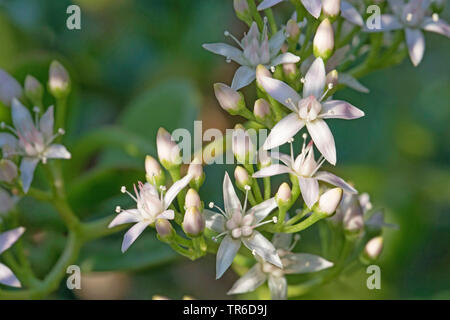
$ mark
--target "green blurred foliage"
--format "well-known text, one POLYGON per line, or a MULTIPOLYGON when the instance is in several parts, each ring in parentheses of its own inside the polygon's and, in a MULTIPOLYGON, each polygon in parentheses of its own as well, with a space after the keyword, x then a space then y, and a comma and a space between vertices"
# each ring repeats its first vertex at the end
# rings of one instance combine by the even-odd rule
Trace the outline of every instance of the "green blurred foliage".
MULTIPOLYGON (((163 126, 170 130, 181 127, 192 130, 193 120, 198 119, 202 107, 205 120, 211 120, 208 110, 219 107, 213 98, 212 87, 213 82, 230 82, 235 66, 226 64, 224 60, 201 49, 201 43, 224 40, 223 31, 227 29, 238 35, 246 29, 233 15, 231 1, 139 0, 98 1, 76 0, 82 10, 82 30, 70 31, 65 28, 67 1, 0 0, 0 67, 10 72, 22 83, 27 74, 33 74, 45 84, 49 62, 56 58, 67 67, 73 80, 74 90, 70 97, 70 112, 67 143, 74 156, 70 164, 65 163, 70 203, 84 219, 92 219, 110 214, 118 204, 124 207, 132 203, 118 192, 121 185, 129 185, 143 177, 143 161, 146 154, 156 156, 155 139, 157 127, 163 126)), ((407 59, 399 66, 367 76, 361 81, 372 90, 366 95, 345 89, 336 96, 349 101, 366 111, 366 117, 356 121, 331 121, 338 152, 338 167, 330 169, 351 180, 360 191, 369 192, 376 208, 386 208, 387 221, 398 224, 401 229, 385 231, 385 248, 380 261, 382 269, 382 291, 367 290, 365 270, 359 270, 304 297, 309 298, 366 299, 377 298, 448 298, 450 294, 450 275, 448 268, 450 261, 450 173, 449 169, 450 67, 448 61, 450 42, 440 36, 428 33, 425 57, 419 68, 414 68, 407 59)), ((124 256, 120 252, 121 233, 92 243, 84 249, 79 262, 84 272, 120 270, 132 270, 132 286, 122 297, 147 299, 156 294, 179 298, 186 294, 199 298, 223 298, 236 277, 230 271, 222 281, 214 281, 214 257, 209 257, 204 261, 192 262, 179 258, 166 246, 156 241, 154 233, 149 230, 124 256)), ((27 222, 35 232, 31 260, 39 275, 45 274, 61 252, 63 227, 50 207, 28 200, 20 204, 27 222)), ((207 178, 201 194, 204 201, 221 202, 220 184, 225 168, 230 172, 233 167, 216 166, 205 168, 207 178)), ((320 254, 316 227, 303 233, 297 250, 320 254)), ((74 298, 73 294, 62 287, 52 298, 74 298)), ((230 125, 229 118, 223 115, 220 119, 211 119, 219 126, 230 125)), ((8 110, 0 107, 0 119, 9 119, 8 110)), ((37 177, 44 175, 38 170, 37 177)))

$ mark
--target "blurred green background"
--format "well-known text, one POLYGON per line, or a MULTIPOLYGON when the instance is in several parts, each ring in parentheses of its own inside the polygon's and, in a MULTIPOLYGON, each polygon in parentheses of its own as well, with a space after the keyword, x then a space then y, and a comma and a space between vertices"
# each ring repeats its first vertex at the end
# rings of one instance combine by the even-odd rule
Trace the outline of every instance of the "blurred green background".
MULTIPOLYGON (((155 154, 156 129, 161 126, 171 130, 181 127, 192 128, 194 119, 203 119, 203 128, 230 128, 237 120, 221 110, 213 95, 212 84, 216 82, 230 83, 236 66, 202 49, 201 43, 224 41, 224 29, 240 36, 246 27, 234 17, 231 0, 151 0, 95 0, 61 1, 0 0, 0 67, 11 73, 22 83, 28 73, 46 83, 49 62, 58 58, 68 69, 75 84, 70 103, 67 144, 74 157, 65 174, 70 178, 69 194, 72 205, 85 220, 113 213, 116 205, 126 206, 131 204, 119 191, 120 186, 143 178, 143 162, 145 154, 155 154), (82 29, 71 31, 66 28, 66 7, 72 3, 80 5, 82 12, 82 29)), ((332 170, 351 180, 360 191, 370 192, 375 208, 386 208, 386 221, 399 224, 400 230, 385 230, 385 248, 381 257, 382 290, 367 290, 365 269, 305 296, 313 299, 450 298, 450 166, 450 63, 450 42, 442 36, 426 33, 427 48, 423 62, 415 69, 408 59, 398 66, 369 75, 361 81, 372 91, 368 95, 345 89, 337 97, 348 100, 366 112, 366 117, 356 121, 330 121, 338 152, 338 167, 332 170)), ((187 295, 200 299, 223 299, 237 276, 229 272, 219 281, 214 280, 214 256, 193 263, 177 256, 166 246, 158 242, 151 231, 147 231, 124 256, 120 252, 121 233, 87 245, 79 262, 85 274, 81 291, 71 292, 63 286, 50 298, 125 298, 148 299, 156 294, 177 298, 187 295)), ((31 257, 33 266, 40 275, 44 275, 63 249, 63 228, 51 208, 25 199, 21 205, 27 227, 33 230, 31 257)), ((221 202, 220 183, 224 166, 206 167, 207 179, 201 194, 203 200, 221 202)), ((283 5, 276 12, 278 22, 286 21, 288 6, 283 5)), ((298 247, 309 252, 307 233, 298 247)), ((7 108, 1 107, 0 118, 9 117, 7 108)))

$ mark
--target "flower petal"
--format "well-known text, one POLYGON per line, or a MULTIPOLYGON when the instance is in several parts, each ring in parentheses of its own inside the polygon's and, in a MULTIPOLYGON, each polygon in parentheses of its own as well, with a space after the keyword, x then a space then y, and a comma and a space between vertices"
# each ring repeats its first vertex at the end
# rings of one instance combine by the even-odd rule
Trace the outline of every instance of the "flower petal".
POLYGON ((138 222, 141 220, 141 215, 140 215, 138 210, 136 209, 131 209, 129 210, 125 210, 118 214, 111 222, 108 227, 108 228, 112 228, 119 225, 138 222))
POLYGON ((336 163, 336 151, 334 138, 328 126, 323 119, 317 119, 313 121, 306 123, 307 128, 309 133, 317 148, 328 162, 335 166, 336 163))
POLYGON ((1 132, 0 133, 0 148, 3 148, 4 146, 8 146, 13 149, 16 149, 17 147, 18 139, 13 135, 9 133, 1 132))
POLYGON ((1 233, 0 234, 0 253, 2 253, 11 247, 20 237, 25 231, 25 228, 21 227, 20 227, 1 233))
POLYGON ((290 168, 284 165, 278 164, 274 164, 267 167, 263 168, 252 175, 252 177, 257 178, 267 177, 276 175, 281 174, 288 173, 292 172, 290 168))
POLYGON ((283 268, 282 262, 278 255, 277 251, 271 242, 265 238, 262 234, 255 230, 254 230, 252 235, 247 238, 242 238, 242 241, 247 248, 256 254, 260 257, 265 261, 271 263, 280 268, 283 268))
POLYGON ((20 169, 22 185, 24 193, 27 193, 31 185, 34 176, 34 172, 37 165, 39 161, 39 159, 33 158, 25 158, 27 157, 23 158, 20 165, 20 169))
POLYGON ((341 16, 351 23, 355 24, 359 26, 363 26, 364 22, 362 17, 358 11, 349 3, 346 1, 341 1, 341 16))
POLYGON ((149 221, 142 221, 137 223, 126 232, 124 236, 121 249, 122 253, 123 253, 129 248, 145 229, 150 223, 149 221))
POLYGON ((279 52, 285 40, 286 39, 284 30, 280 30, 272 36, 269 41, 269 46, 270 56, 272 57, 276 56, 279 52))
POLYGON ((44 154, 46 158, 51 159, 69 159, 71 158, 71 154, 66 148, 66 147, 60 144, 51 144, 47 149, 44 154))
POLYGON ((294 112, 297 112, 297 105, 301 98, 299 94, 287 84, 279 80, 268 77, 259 77, 258 81, 268 94, 276 100, 294 112))
POLYGON ((47 142, 51 140, 53 136, 54 124, 54 107, 50 106, 41 118, 39 124, 39 128, 43 136, 45 141, 47 141, 47 142))
POLYGON ((402 29, 404 26, 401 22, 396 16, 389 14, 382 14, 380 17, 380 26, 375 26, 372 28, 368 28, 368 26, 365 26, 364 29, 365 32, 383 32, 395 30, 400 29, 402 29))
POLYGON ((268 284, 270 291, 272 300, 286 300, 287 298, 287 281, 285 277, 283 276, 279 276, 269 275, 268 280, 268 284))
POLYGON ((247 66, 241 66, 236 71, 232 81, 231 88, 235 90, 238 90, 248 85, 254 81, 256 77, 256 70, 247 66))
POLYGON ((345 101, 337 100, 329 100, 322 104, 322 110, 319 116, 323 119, 335 118, 336 119, 344 119, 348 120, 352 119, 356 119, 365 116, 364 112, 349 103, 345 101))
POLYGON ((260 286, 265 282, 267 278, 266 274, 262 273, 261 266, 258 262, 245 274, 239 279, 235 282, 231 289, 226 293, 230 295, 233 294, 240 294, 249 292, 253 291, 260 286))
POLYGON ((388 0, 388 3, 390 7, 392 10, 396 15, 401 16, 403 12, 403 8, 405 7, 405 3, 404 0, 388 0))
POLYGON ((174 210, 166 210, 164 211, 155 218, 160 219, 173 220, 175 215, 174 212, 174 210))
POLYGON ((326 76, 325 67, 322 59, 319 56, 313 63, 309 69, 305 76, 305 81, 303 89, 303 97, 306 98, 312 95, 316 97, 319 101, 323 93, 325 85, 326 80, 326 76))
POLYGON ((438 21, 434 21, 432 18, 427 18, 422 25, 422 28, 427 31, 437 33, 445 36, 449 38, 450 38, 450 27, 444 20, 440 19, 438 21))
POLYGON ((275 248, 280 249, 288 250, 291 245, 293 236, 292 233, 275 233, 272 238, 272 242, 275 247, 275 248))
POLYGON ((14 206, 14 202, 13 198, 9 195, 9 193, 4 190, 1 187, 0 190, 0 214, 9 212, 13 207, 14 206))
POLYGON ((14 98, 19 98, 22 96, 23 92, 22 88, 18 81, 8 73, 2 69, 0 69, 0 100, 5 106, 10 106, 14 98))
POLYGON ((319 197, 319 186, 318 181, 314 178, 309 178, 299 177, 299 184, 301 191, 301 193, 306 205, 310 208, 316 203, 319 197))
POLYGON ((0 264, 0 284, 1 284, 13 287, 20 288, 21 286, 20 282, 9 268, 5 265, 1 263, 0 264))
POLYGON ((229 267, 232 263, 241 245, 241 241, 233 239, 230 235, 226 235, 222 241, 220 245, 217 253, 216 264, 216 279, 219 279, 229 267))
POLYGON ((188 174, 181 179, 177 181, 169 188, 164 197, 164 209, 167 209, 180 191, 187 186, 192 178, 192 176, 188 174))
POLYGON ((205 227, 216 232, 221 233, 225 231, 225 219, 223 215, 212 211, 206 209, 202 212, 205 216, 205 227))
POLYGON ((28 109, 18 100, 15 97, 12 101, 11 107, 12 119, 14 126, 19 133, 23 136, 28 138, 32 133, 37 132, 31 115, 28 109))
POLYGON ((282 162, 287 166, 292 166, 292 160, 290 156, 289 155, 280 153, 280 152, 273 151, 271 152, 270 153, 270 157, 274 159, 278 160, 282 162))
POLYGON ((303 253, 292 253, 285 256, 284 258, 289 261, 289 265, 285 267, 285 272, 289 274, 301 274, 305 273, 316 272, 333 266, 333 263, 319 256, 311 254, 303 253))
POLYGON ((336 50, 333 55, 329 58, 326 64, 326 72, 329 72, 333 70, 343 61, 347 54, 350 49, 350 45, 346 45, 336 50))
POLYGON ((313 177, 317 179, 333 185, 341 188, 345 191, 351 193, 357 194, 357 190, 355 189, 341 178, 331 173, 323 171, 318 171, 313 177))
POLYGON ((261 222, 271 211, 277 207, 277 204, 275 198, 271 198, 260 203, 248 210, 246 214, 253 214, 255 218, 255 224, 261 222))
POLYGON ((320 15, 322 7, 322 3, 321 0, 301 0, 302 3, 305 8, 314 18, 318 19, 320 15))
POLYGON ((264 0, 258 5, 257 10, 259 11, 264 10, 273 6, 283 1, 284 0, 264 0))
POLYGON ((280 64, 292 63, 296 63, 300 61, 300 57, 297 56, 289 52, 287 52, 282 54, 281 54, 271 61, 270 65, 272 66, 276 66, 280 64))
POLYGON ((274 148, 283 144, 287 142, 291 138, 299 131, 302 129, 305 124, 306 123, 297 116, 299 115, 295 113, 291 113, 282 119, 272 128, 270 133, 263 145, 263 149, 266 150, 274 148))
POLYGON ((211 43, 209 44, 203 44, 202 47, 207 50, 216 54, 218 54, 230 59, 236 62, 241 65, 245 64, 246 63, 243 55, 243 52, 237 48, 225 43, 211 43))
POLYGON ((349 74, 345 73, 340 73, 338 76, 338 82, 339 84, 343 84, 349 87, 350 88, 363 93, 369 93, 370 90, 355 78, 349 74))
POLYGON ((225 172, 225 174, 223 184, 223 193, 224 203, 225 213, 230 217, 233 212, 237 210, 242 212, 242 207, 239 198, 238 198, 232 183, 227 172, 225 172))
POLYGON ((414 66, 418 66, 422 59, 425 49, 425 40, 422 31, 417 29, 412 29, 409 28, 405 29, 406 41, 409 52, 410 58, 414 66))

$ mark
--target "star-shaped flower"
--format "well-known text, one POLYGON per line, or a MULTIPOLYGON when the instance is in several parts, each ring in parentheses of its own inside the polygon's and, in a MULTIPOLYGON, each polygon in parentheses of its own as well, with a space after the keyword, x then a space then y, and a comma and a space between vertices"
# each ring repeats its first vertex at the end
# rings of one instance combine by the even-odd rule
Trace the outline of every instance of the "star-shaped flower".
POLYGON ((145 229, 146 227, 155 223, 157 219, 165 219, 170 220, 174 219, 174 210, 167 209, 180 191, 187 186, 192 178, 189 174, 184 177, 173 184, 164 195, 165 188, 162 186, 160 194, 154 185, 147 183, 138 182, 138 187, 134 186, 135 196, 127 191, 125 187, 120 188, 122 193, 126 193, 136 202, 137 206, 135 209, 122 210, 119 206, 115 209, 118 214, 110 224, 109 228, 124 224, 135 223, 135 225, 128 230, 124 236, 121 249, 123 253, 129 248, 145 229))
POLYGON ((254 173, 253 177, 258 178, 272 176, 285 173, 294 174, 298 179, 301 193, 306 205, 310 208, 316 203, 319 198, 319 185, 318 181, 322 181, 341 188, 347 192, 352 193, 358 193, 355 189, 339 177, 331 173, 324 171, 318 171, 324 162, 322 156, 317 163, 314 157, 314 155, 312 140, 306 148, 304 143, 303 145, 302 152, 294 159, 291 143, 291 156, 274 152, 271 153, 271 157, 278 159, 285 164, 273 164, 254 173))
POLYGON ((288 115, 278 122, 272 129, 263 146, 265 150, 271 149, 281 145, 287 142, 299 131, 306 125, 308 131, 317 148, 328 162, 334 165, 336 164, 336 150, 333 136, 325 120, 330 118, 345 119, 356 119, 364 116, 364 112, 347 102, 339 100, 331 100, 323 101, 329 88, 324 92, 326 81, 325 67, 322 58, 317 58, 313 63, 304 78, 303 93, 303 98, 293 89, 284 82, 263 75, 257 79, 268 94, 292 111, 292 113, 288 115))
POLYGON ((240 49, 224 43, 218 43, 204 44, 203 47, 207 50, 226 57, 228 61, 232 60, 241 65, 236 72, 232 81, 231 89, 238 90, 250 84, 255 79, 256 67, 261 64, 269 68, 286 63, 297 63, 301 58, 289 52, 278 55, 279 52, 285 40, 284 30, 281 30, 268 39, 267 25, 265 24, 262 33, 258 30, 257 24, 253 22, 248 33, 239 41, 226 30, 225 35, 230 37, 236 42, 240 49))
MULTIPOLYGON (((22 227, 21 227, 1 233, 0 234, 0 254, 10 248, 20 237, 24 233, 25 229, 22 227)), ((14 287, 21 287, 20 281, 16 277, 10 269, 4 264, 0 263, 0 283, 6 285, 14 287)))
POLYGON ((20 167, 21 179, 24 192, 27 193, 32 182, 36 166, 41 161, 45 164, 48 159, 70 159, 71 155, 63 145, 53 143, 56 138, 65 132, 61 129, 54 135, 54 109, 51 105, 39 120, 37 109, 34 122, 32 116, 28 109, 18 100, 15 97, 12 101, 11 109, 14 128, 2 123, 0 127, 7 129, 12 133, 0 132, 0 147, 3 151, 5 157, 16 155, 22 156, 20 167))
POLYGON ((438 14, 434 13, 431 17, 427 15, 430 2, 426 0, 411 0, 405 4, 404 0, 389 0, 389 4, 394 14, 381 14, 381 29, 366 29, 366 31, 373 32, 379 32, 404 29, 406 40, 406 44, 408 48, 410 58, 414 66, 419 65, 423 57, 425 49, 425 40, 422 30, 440 34, 450 38, 450 27, 446 22, 439 18, 438 14))
POLYGON ((285 277, 286 274, 300 274, 316 272, 332 267, 333 263, 319 256, 305 253, 292 253, 291 251, 295 246, 295 242, 291 244, 292 240, 292 234, 283 234, 279 233, 274 235, 272 242, 277 250, 283 264, 283 268, 279 268, 260 259, 252 268, 237 281, 229 291, 228 294, 240 294, 253 291, 267 281, 271 294, 272 300, 283 300, 287 298, 287 281, 285 277))
POLYGON ((282 269, 281 261, 272 243, 268 240, 259 232, 255 229, 262 225, 273 222, 270 220, 262 222, 272 210, 277 207, 276 199, 272 198, 261 203, 247 210, 247 194, 246 197, 244 207, 242 207, 227 172, 225 174, 223 184, 224 210, 222 210, 210 202, 210 208, 215 207, 221 211, 218 213, 208 210, 203 211, 206 217, 206 227, 216 232, 220 233, 215 239, 224 236, 217 253, 216 266, 216 278, 219 279, 232 263, 242 243, 255 254, 265 261, 282 269))

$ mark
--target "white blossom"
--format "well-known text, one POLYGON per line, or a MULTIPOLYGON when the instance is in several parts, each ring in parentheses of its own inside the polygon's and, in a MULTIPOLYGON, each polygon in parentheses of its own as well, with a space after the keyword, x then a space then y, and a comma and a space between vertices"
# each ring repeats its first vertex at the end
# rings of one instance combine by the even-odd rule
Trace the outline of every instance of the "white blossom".
MULTIPOLYGON (((0 233, 0 254, 10 248, 20 237, 25 231, 26 228, 20 227, 15 229, 0 233)), ((0 284, 20 288, 21 287, 21 283, 9 268, 5 264, 0 263, 0 284)))

